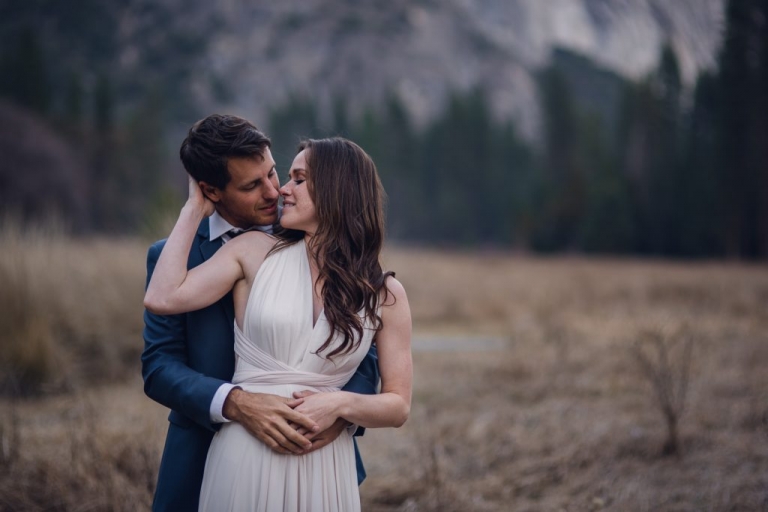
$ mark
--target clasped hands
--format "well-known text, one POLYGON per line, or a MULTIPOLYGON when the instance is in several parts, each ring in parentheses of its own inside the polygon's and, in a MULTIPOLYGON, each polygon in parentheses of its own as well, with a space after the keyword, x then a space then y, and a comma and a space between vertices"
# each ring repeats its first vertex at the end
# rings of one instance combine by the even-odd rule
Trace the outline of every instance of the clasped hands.
POLYGON ((323 447, 335 440, 350 423, 338 416, 340 394, 305 391, 294 393, 294 398, 290 399, 270 394, 248 392, 236 387, 229 394, 225 402, 223 412, 225 417, 239 423, 249 432, 276 452, 283 454, 305 454, 323 447))

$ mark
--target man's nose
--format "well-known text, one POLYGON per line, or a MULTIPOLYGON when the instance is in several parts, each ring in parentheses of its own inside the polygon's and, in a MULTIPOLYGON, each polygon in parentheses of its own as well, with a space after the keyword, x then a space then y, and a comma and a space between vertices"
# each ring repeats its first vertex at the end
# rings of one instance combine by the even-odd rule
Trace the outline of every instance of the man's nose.
POLYGON ((276 199, 279 197, 280 193, 276 187, 270 182, 272 181, 267 181, 268 187, 264 195, 267 199, 276 199))

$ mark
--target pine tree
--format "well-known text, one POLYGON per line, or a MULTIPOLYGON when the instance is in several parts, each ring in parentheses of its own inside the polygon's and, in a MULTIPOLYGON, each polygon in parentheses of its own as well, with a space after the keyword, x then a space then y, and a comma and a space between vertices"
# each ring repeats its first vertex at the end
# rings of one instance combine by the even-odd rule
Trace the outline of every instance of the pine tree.
POLYGON ((267 131, 272 141, 271 151, 276 162, 278 170, 284 169, 283 174, 287 174, 292 161, 296 154, 296 150, 300 141, 305 138, 317 138, 323 134, 319 127, 317 111, 313 102, 307 98, 293 94, 284 105, 271 111, 268 116, 267 131))
POLYGON ((543 73, 540 80, 544 131, 544 153, 541 165, 541 187, 543 200, 540 225, 536 232, 534 243, 538 248, 545 250, 570 249, 575 248, 578 240, 578 229, 583 219, 586 192, 585 171, 579 160, 578 133, 579 114, 572 100, 566 78, 556 69, 550 68, 543 73))
POLYGON ((763 259, 768 258, 768 142, 768 91, 768 0, 760 0, 759 5, 759 15, 757 19, 759 39, 759 67, 757 77, 755 114, 757 123, 754 141, 757 147, 756 159, 757 175, 758 206, 756 216, 758 245, 757 255, 763 259))
POLYGON ((658 69, 651 79, 651 91, 658 106, 652 111, 656 114, 652 120, 653 145, 647 147, 651 157, 648 173, 653 206, 649 209, 651 245, 654 253, 669 255, 677 255, 680 251, 679 242, 682 229, 680 205, 678 201, 684 186, 681 182, 680 169, 680 150, 679 137, 681 109, 680 104, 682 86, 678 61, 673 49, 669 44, 664 44, 658 69))
POLYGON ((583 221, 580 227, 580 248, 588 252, 610 253, 614 254, 631 252, 634 241, 628 182, 607 142, 608 137, 599 118, 593 115, 584 117, 579 132, 583 163, 591 170, 588 176, 586 209, 583 221))
POLYGON ((385 103, 382 126, 377 138, 380 155, 375 161, 380 173, 388 198, 388 210, 387 218, 389 235, 398 238, 418 239, 417 233, 424 227, 423 222, 424 211, 420 199, 423 195, 424 190, 418 176, 418 152, 419 139, 414 129, 405 107, 396 95, 390 94, 385 103))
POLYGON ((720 56, 720 104, 718 125, 721 154, 720 177, 724 198, 724 243, 727 256, 734 258, 750 255, 756 252, 752 221, 756 214, 755 149, 753 139, 755 135, 755 101, 757 97, 754 64, 759 47, 755 35, 760 31, 755 26, 757 0, 730 0, 726 8, 726 30, 724 44, 720 56))
POLYGON ((128 197, 123 195, 126 191, 120 191, 120 184, 115 181, 116 152, 117 148, 114 131, 114 98, 111 82, 108 76, 102 74, 97 81, 93 95, 93 120, 94 132, 91 162, 91 180, 93 195, 93 225, 98 229, 105 230, 118 228, 119 209, 120 199, 124 200, 128 197))
POLYGON ((680 192, 679 203, 681 214, 680 250, 682 255, 697 257, 723 255, 721 234, 723 209, 718 172, 718 156, 716 122, 719 96, 717 79, 714 74, 706 72, 699 76, 695 87, 693 109, 687 117, 681 179, 682 187, 680 192))
POLYGON ((85 91, 80 73, 72 72, 69 78, 66 92, 64 114, 62 122, 65 130, 73 141, 78 142, 82 140, 84 133, 84 113, 85 91))
POLYGON ((40 37, 35 29, 26 26, 19 34, 13 47, 3 49, 5 54, 2 72, 3 78, 0 94, 8 97, 20 104, 43 115, 48 115, 52 99, 52 92, 49 79, 44 50, 40 42, 40 37))

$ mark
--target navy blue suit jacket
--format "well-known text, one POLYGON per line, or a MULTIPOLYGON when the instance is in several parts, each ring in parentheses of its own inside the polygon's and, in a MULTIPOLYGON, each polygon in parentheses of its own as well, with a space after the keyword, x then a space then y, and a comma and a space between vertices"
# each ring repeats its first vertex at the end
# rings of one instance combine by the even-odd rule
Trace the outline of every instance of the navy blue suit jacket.
MULTIPOLYGON (((152 511, 197 511, 200 491, 207 452, 214 433, 221 426, 210 422, 210 407, 214 394, 222 384, 231 380, 234 372, 234 307, 231 293, 209 307, 186 314, 163 316, 145 311, 144 348, 141 358, 145 393, 155 401, 170 408, 169 427, 160 467, 152 511)), ((376 350, 372 348, 344 390, 368 394, 375 393, 379 378, 376 350)), ((193 268, 210 258, 222 245, 221 239, 210 241, 208 223, 206 218, 200 225, 189 255, 188 268, 193 268)), ((165 244, 163 239, 150 247, 147 260, 147 284, 151 277, 160 254, 165 244)), ((355 444, 359 483, 365 478, 365 472, 355 444)), ((363 429, 358 429, 357 435, 361 435, 363 429)))

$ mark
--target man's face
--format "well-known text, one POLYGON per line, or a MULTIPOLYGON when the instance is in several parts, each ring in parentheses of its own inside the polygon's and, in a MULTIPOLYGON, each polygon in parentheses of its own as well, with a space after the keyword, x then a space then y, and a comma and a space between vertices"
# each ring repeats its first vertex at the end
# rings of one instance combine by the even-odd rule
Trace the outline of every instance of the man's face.
POLYGON ((279 181, 272 156, 269 148, 265 148, 262 160, 259 156, 230 158, 228 162, 228 170, 231 178, 223 190, 209 186, 203 187, 206 194, 215 204, 220 215, 234 227, 246 229, 256 225, 270 225, 276 223, 278 215, 279 181))

